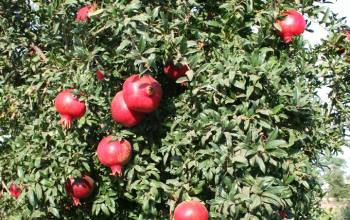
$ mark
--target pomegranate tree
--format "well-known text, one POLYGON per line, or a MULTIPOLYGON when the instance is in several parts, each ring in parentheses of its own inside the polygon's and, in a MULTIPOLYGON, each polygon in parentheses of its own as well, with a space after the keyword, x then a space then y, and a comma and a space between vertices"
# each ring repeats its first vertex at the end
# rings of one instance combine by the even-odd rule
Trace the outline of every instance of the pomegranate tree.
POLYGON ((208 217, 208 212, 206 208, 203 204, 198 201, 194 200, 193 200, 189 202, 185 202, 185 201, 181 203, 175 208, 174 215, 174 220, 208 220, 209 216, 208 217))
POLYGON ((160 85, 152 76, 145 74, 142 77, 138 74, 130 77, 124 82, 123 87, 123 97, 126 104, 130 109, 140 112, 148 113, 154 111, 158 106, 160 102, 162 94, 162 90, 160 85))
POLYGON ((285 43, 291 43, 292 39, 293 36, 302 34, 304 31, 306 26, 306 22, 302 15, 299 13, 295 11, 285 11, 279 16, 287 16, 283 21, 279 21, 277 18, 276 23, 280 25, 282 31, 277 30, 277 34, 284 39, 285 43))
POLYGON ((78 95, 74 100, 73 94, 70 93, 75 90, 73 89, 69 89, 71 90, 66 90, 59 93, 56 98, 55 100, 55 104, 56 110, 60 113, 62 117, 59 123, 70 128, 71 126, 71 122, 73 119, 77 119, 82 117, 85 114, 86 110, 85 101, 79 101, 80 96, 78 95))
POLYGON ((23 187, 24 186, 20 185, 19 189, 16 184, 12 184, 10 187, 10 189, 11 195, 17 199, 19 197, 21 190, 22 192, 23 187))
POLYGON ((110 167, 112 171, 111 175, 116 176, 121 176, 121 174, 122 166, 127 164, 130 160, 132 155, 132 149, 130 144, 127 140, 123 139, 119 142, 118 140, 110 142, 110 140, 115 136, 108 136, 101 140, 101 141, 98 146, 97 153, 98 158, 101 163, 106 166, 110 167))
POLYGON ((125 103, 123 97, 123 91, 119 91, 115 96, 112 101, 111 106, 111 110, 113 119, 124 126, 129 127, 135 126, 137 124, 145 117, 145 113, 135 111, 129 108, 128 107, 125 103))
POLYGON ((87 18, 90 18, 91 14, 96 11, 94 5, 88 5, 90 6, 86 6, 80 9, 77 14, 77 21, 78 23, 80 19, 83 23, 87 18))
POLYGON ((92 193, 94 189, 94 182, 92 178, 86 175, 83 175, 77 182, 76 179, 72 177, 65 182, 64 188, 67 194, 72 197, 73 201, 73 205, 76 206, 81 205, 80 200, 80 199, 89 197, 92 193))

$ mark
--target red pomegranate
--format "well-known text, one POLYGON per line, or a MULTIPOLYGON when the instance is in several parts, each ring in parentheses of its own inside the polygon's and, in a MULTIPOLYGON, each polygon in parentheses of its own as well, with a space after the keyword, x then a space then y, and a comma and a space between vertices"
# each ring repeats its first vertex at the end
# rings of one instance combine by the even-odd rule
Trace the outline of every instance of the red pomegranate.
MULTIPOLYGON (((350 41, 350 31, 348 30, 346 30, 345 33, 347 36, 345 39, 345 42, 349 43, 350 41)), ((340 50, 336 53, 339 55, 342 55, 340 54, 344 53, 345 49, 342 47, 338 47, 339 49, 340 50)))
POLYGON ((66 90, 59 93, 56 98, 55 102, 55 106, 58 112, 61 114, 62 118, 59 122, 61 125, 61 123, 69 128, 71 127, 71 122, 73 119, 77 119, 82 117, 85 114, 86 110, 85 101, 79 101, 80 96, 78 95, 76 99, 75 100, 73 96, 70 92, 75 91, 72 89, 68 90, 66 90))
POLYGON ((174 65, 172 61, 168 61, 164 67, 164 72, 167 74, 169 78, 176 80, 180 78, 180 77, 184 77, 186 76, 186 72, 189 70, 187 66, 188 65, 181 65, 181 67, 174 65))
POLYGON ((86 17, 90 18, 90 15, 94 12, 96 11, 94 5, 88 5, 90 6, 86 6, 80 9, 77 14, 77 21, 78 23, 80 19, 83 23, 87 18, 86 17))
POLYGON ((135 111, 127 107, 127 106, 124 101, 123 96, 123 91, 119 91, 115 96, 112 101, 111 106, 111 110, 113 119, 124 126, 129 127, 135 126, 137 124, 145 117, 145 113, 135 111))
POLYGON ((76 206, 81 205, 80 203, 80 199, 89 197, 92 193, 94 189, 94 182, 92 178, 86 175, 83 175, 79 180, 78 182, 72 177, 65 182, 64 188, 67 194, 72 197, 73 201, 73 205, 76 206))
POLYGON ((189 202, 183 202, 179 204, 176 208, 174 212, 174 220, 208 220, 209 216, 208 217, 208 212, 205 206, 201 203, 195 200, 193 200, 189 202))
POLYGON ((122 166, 127 164, 130 160, 132 155, 132 149, 130 144, 127 140, 123 139, 119 142, 118 140, 110 142, 109 141, 114 137, 112 136, 108 136, 101 140, 101 141, 98 146, 97 153, 98 158, 101 163, 106 166, 110 167, 112 171, 111 175, 116 176, 121 176, 121 174, 122 166))
POLYGON ((20 184, 19 190, 16 184, 12 184, 10 187, 10 189, 11 195, 17 199, 19 197, 20 193, 21 192, 23 188, 22 184, 20 184))
POLYGON ((275 23, 278 23, 282 29, 282 31, 276 30, 278 35, 284 39, 285 43, 291 43, 292 39, 293 36, 302 34, 304 31, 306 26, 306 22, 302 15, 299 13, 295 11, 286 11, 279 16, 282 16, 289 15, 282 21, 281 21, 277 19, 275 23))
POLYGON ((97 73, 97 77, 100 81, 101 80, 105 78, 107 78, 107 76, 103 75, 100 70, 97 70, 96 75, 97 73))
POLYGON ((138 74, 130 77, 124 82, 123 87, 123 97, 126 104, 130 109, 140 112, 148 113, 154 111, 158 106, 160 102, 162 94, 162 90, 160 84, 152 77, 146 74, 145 73, 142 77, 138 74))

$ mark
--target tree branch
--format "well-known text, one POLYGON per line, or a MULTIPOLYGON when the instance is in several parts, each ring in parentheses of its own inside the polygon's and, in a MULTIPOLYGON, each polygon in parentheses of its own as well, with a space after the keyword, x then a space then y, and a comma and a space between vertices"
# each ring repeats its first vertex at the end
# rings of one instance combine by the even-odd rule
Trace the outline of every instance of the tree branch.
POLYGON ((96 35, 106 29, 103 27, 98 30, 91 36, 87 39, 86 43, 87 43, 95 37, 96 35))
POLYGON ((0 180, 3 187, 10 195, 11 193, 8 189, 3 181, 1 176, 0 175, 0 180))
POLYGON ((0 25, 0 26, 2 29, 5 35, 6 37, 7 35, 7 34, 5 30, 1 24, 0 25))
POLYGON ((30 47, 34 49, 38 54, 39 52, 40 57, 44 60, 42 61, 46 61, 48 60, 45 55, 39 47, 35 45, 32 37, 27 33, 25 35, 29 41, 30 43, 30 47))
POLYGON ((66 28, 65 24, 64 17, 62 17, 63 22, 62 23, 63 30, 63 34, 65 45, 65 50, 68 54, 68 43, 66 33, 66 28))

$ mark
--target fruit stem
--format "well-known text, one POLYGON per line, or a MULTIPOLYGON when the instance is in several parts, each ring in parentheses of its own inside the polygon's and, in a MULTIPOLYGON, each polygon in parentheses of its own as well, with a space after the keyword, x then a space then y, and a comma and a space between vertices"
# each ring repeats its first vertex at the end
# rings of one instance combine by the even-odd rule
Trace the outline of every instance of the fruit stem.
POLYGON ((155 92, 154 88, 152 86, 148 86, 146 89, 146 92, 149 97, 153 96, 153 95, 155 92))

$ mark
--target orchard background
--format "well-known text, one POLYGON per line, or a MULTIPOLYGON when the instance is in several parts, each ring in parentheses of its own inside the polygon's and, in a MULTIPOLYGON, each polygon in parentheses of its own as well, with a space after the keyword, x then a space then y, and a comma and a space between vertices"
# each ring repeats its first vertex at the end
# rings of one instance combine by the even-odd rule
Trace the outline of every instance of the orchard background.
POLYGON ((200 200, 209 211, 209 219, 281 219, 279 212, 285 210, 287 218, 302 219, 318 219, 322 211, 316 198, 324 196, 319 175, 331 162, 338 163, 334 157, 345 144, 345 130, 349 128, 349 45, 346 41, 344 18, 339 18, 328 9, 324 0, 233 0, 222 1, 202 0, 175 1, 101 0, 95 2, 74 0, 1 0, 0 7, 0 134, 5 139, 1 142, 0 167, 1 193, 0 218, 30 219, 171 219, 175 208, 180 202, 192 199, 200 200), (128 128, 116 123, 111 116, 110 107, 113 98, 128 77, 139 73, 152 75, 161 85, 163 93, 159 107, 136 126, 128 128), (311 20, 324 25, 330 36, 314 49, 300 36, 294 36, 291 44, 286 44, 276 33, 276 17, 285 10, 300 11, 307 19, 307 28, 311 20), (95 153, 99 142, 108 135, 126 138, 133 146, 132 160, 123 168, 121 177, 110 176, 111 170, 100 163, 95 153), (53 104, 58 93, 67 89, 76 89, 75 94, 84 93, 81 99, 86 103, 87 111, 83 118, 73 120, 71 130, 58 124, 60 117, 53 104), (91 196, 81 200, 82 206, 72 206, 72 200, 62 188, 67 178, 88 175, 95 181, 95 190, 91 196), (163 68, 169 59, 188 66, 187 76, 174 81, 165 74, 163 68), (77 22, 77 12, 81 7, 96 4, 96 12, 84 22, 77 22), (323 86, 331 88, 330 103, 322 103, 315 91, 323 86), (7 190, 13 183, 24 186, 16 200, 7 190), (108 78, 99 81, 96 75, 98 69, 108 78))

